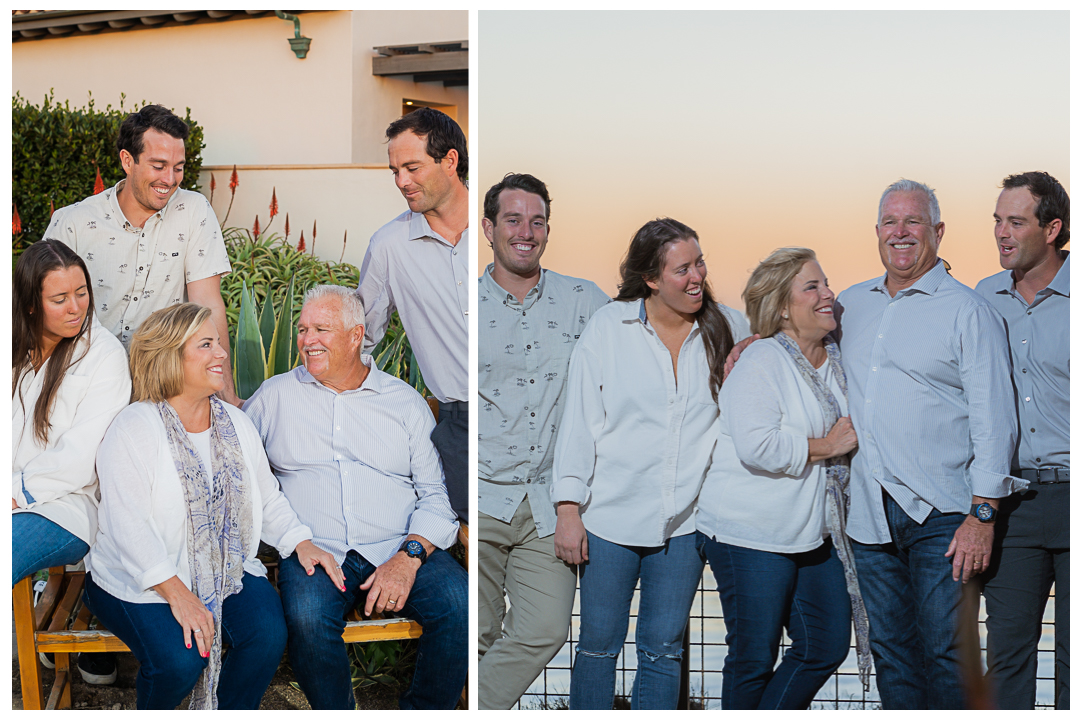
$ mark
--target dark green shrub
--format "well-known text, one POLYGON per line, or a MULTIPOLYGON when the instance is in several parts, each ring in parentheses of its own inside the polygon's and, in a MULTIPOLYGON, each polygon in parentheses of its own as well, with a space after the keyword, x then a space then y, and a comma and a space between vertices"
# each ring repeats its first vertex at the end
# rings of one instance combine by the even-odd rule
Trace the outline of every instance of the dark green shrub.
MULTIPOLYGON (((96 175, 99 170, 105 187, 111 187, 125 177, 114 146, 119 126, 128 114, 148 104, 145 100, 133 109, 124 108, 124 94, 118 110, 107 104, 105 111, 96 110, 93 97, 89 97, 85 108, 71 108, 68 101, 57 104, 51 90, 40 106, 31 104, 17 92, 12 99, 12 199, 21 219, 21 233, 13 233, 13 256, 41 237, 50 221, 50 201, 57 209, 81 200, 93 193, 96 175)), ((188 107, 184 118, 191 130, 186 146, 186 166, 182 188, 198 190, 198 174, 202 164, 203 130, 191 117, 188 107)))

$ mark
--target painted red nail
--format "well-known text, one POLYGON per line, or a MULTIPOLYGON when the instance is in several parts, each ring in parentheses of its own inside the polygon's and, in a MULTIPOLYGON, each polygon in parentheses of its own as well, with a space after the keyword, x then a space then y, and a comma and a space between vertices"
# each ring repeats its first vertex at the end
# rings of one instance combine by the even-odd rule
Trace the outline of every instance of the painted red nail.
POLYGON ((188 644, 185 646, 189 649, 192 647, 190 646, 192 645, 188 644))

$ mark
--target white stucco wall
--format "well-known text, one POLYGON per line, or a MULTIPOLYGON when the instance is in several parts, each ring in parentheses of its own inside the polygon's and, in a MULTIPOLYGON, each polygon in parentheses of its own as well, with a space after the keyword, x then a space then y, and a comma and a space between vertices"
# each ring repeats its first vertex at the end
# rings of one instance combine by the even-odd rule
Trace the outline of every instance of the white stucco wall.
MULTIPOLYGON (((224 225, 251 228, 257 214, 263 230, 268 226, 271 195, 275 187, 280 213, 268 230, 283 235, 285 216, 289 214, 290 232, 289 241, 295 246, 303 229, 308 250, 311 251, 311 233, 313 222, 317 221, 316 255, 325 260, 338 261, 342 253, 344 233, 349 232, 343 260, 360 266, 371 235, 381 226, 407 209, 407 204, 395 185, 388 169, 360 168, 238 170, 239 183, 232 209, 224 225)), ((220 223, 225 217, 229 202, 228 185, 230 170, 212 170, 218 184, 212 203, 220 223)), ((203 194, 210 196, 210 171, 206 170, 199 176, 203 194)))
POLYGON ((386 163, 386 152, 383 144, 386 127, 401 114, 401 103, 406 98, 440 104, 457 106, 457 123, 468 136, 468 88, 464 86, 447 88, 440 82, 414 83, 411 76, 372 76, 372 58, 378 55, 372 48, 379 46, 468 40, 468 12, 458 11, 369 11, 352 13, 354 78, 353 115, 353 163, 386 163))
POLYGON ((205 130, 204 164, 238 164, 350 163, 352 155, 352 12, 335 11, 300 14, 302 34, 313 39, 307 59, 298 60, 287 43, 293 35, 293 25, 274 16, 191 25, 43 39, 12 44, 12 92, 18 91, 30 102, 39 103, 52 87, 57 98, 82 107, 90 91, 99 107, 119 105, 121 93, 127 93, 127 108, 146 100, 174 108, 181 116, 186 106, 205 130))

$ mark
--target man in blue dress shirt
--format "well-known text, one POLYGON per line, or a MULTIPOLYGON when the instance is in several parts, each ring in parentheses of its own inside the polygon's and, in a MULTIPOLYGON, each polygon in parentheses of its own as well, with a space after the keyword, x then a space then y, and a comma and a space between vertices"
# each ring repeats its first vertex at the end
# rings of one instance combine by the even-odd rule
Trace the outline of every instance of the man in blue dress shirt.
POLYGON ((431 438, 441 458, 451 504, 461 522, 469 521, 468 438, 468 329, 469 287, 474 277, 469 261, 468 155, 465 136, 457 123, 440 111, 422 107, 394 121, 387 129, 389 167, 409 209, 383 226, 372 236, 360 271, 358 293, 366 308, 365 350, 369 351, 383 338, 392 313, 397 310, 428 389, 439 402, 438 422, 431 438))
POLYGON ((1009 474, 1030 481, 1028 492, 1012 494, 1002 501, 997 527, 995 552, 985 579, 989 673, 994 679, 1000 709, 1034 709, 1036 686, 1037 650, 1042 631, 1042 617, 1052 584, 1055 588, 1055 697, 1057 709, 1069 709, 1069 410, 1070 406, 1069 307, 1070 284, 1069 253, 1062 248, 1069 240, 1069 196, 1058 181, 1043 171, 1007 176, 994 213, 996 242, 1003 271, 980 282, 976 290, 1005 317, 1019 420, 1020 439, 1009 474))
POLYGON ((849 385, 849 406, 860 444, 852 462, 848 528, 868 617, 879 692, 884 709, 963 708, 957 640, 961 585, 989 565, 994 535, 994 520, 999 500, 1027 484, 1009 476, 1009 461, 1016 436, 1016 420, 1011 398, 1008 351, 1002 317, 980 296, 951 277, 936 254, 945 230, 934 191, 922 184, 902 179, 884 190, 876 228, 885 275, 853 286, 839 295, 836 306, 842 355, 849 385))
POLYGON ((466 679, 468 650, 468 583, 465 571, 444 549, 454 543, 459 528, 449 503, 438 456, 429 438, 435 421, 424 399, 406 383, 379 370, 370 355, 361 354, 364 336, 364 307, 356 293, 339 286, 322 285, 308 290, 298 323, 298 345, 303 366, 265 381, 243 408, 260 432, 272 471, 299 518, 334 557, 345 575, 345 586, 337 588, 326 573, 308 573, 293 555, 280 561, 278 584, 289 630, 289 661, 313 709, 353 709, 355 704, 348 658, 342 636, 347 611, 362 607, 364 613, 391 611, 419 622, 423 627, 412 684, 400 699, 401 709, 453 709, 466 679))

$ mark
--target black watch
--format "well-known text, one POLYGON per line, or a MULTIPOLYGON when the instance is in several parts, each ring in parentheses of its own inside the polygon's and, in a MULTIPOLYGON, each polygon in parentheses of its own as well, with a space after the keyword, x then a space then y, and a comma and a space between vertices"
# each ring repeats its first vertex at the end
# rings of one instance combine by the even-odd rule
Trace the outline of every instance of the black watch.
POLYGON ((408 557, 412 558, 419 559, 422 565, 426 563, 428 555, 422 543, 416 540, 408 540, 399 550, 399 552, 405 552, 408 557))
POLYGON ((997 510, 987 502, 976 504, 972 504, 970 509, 969 514, 977 519, 980 523, 986 523, 993 522, 996 518, 997 510))

